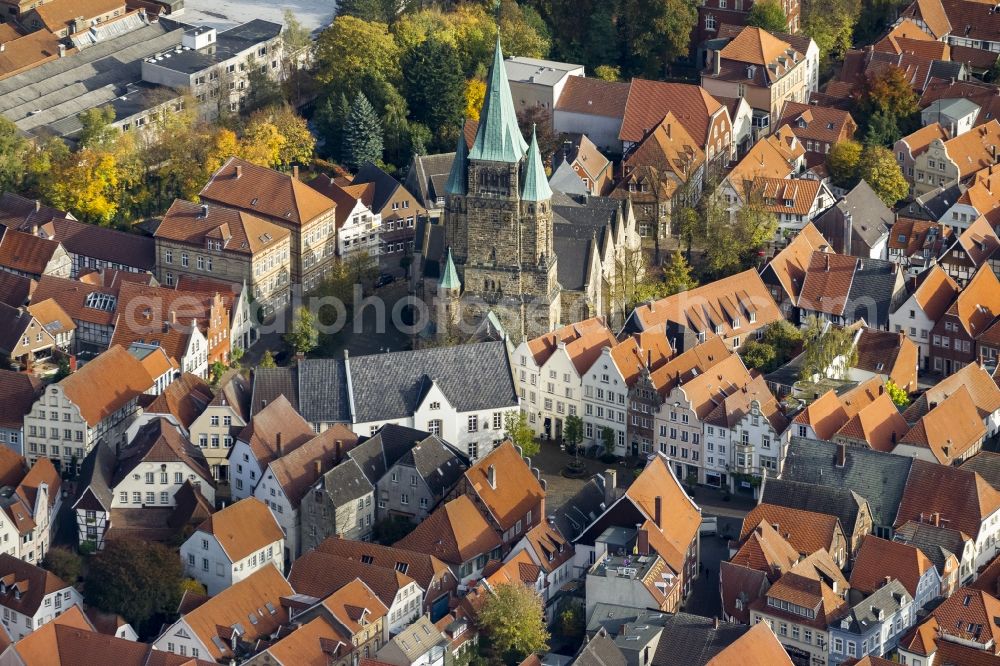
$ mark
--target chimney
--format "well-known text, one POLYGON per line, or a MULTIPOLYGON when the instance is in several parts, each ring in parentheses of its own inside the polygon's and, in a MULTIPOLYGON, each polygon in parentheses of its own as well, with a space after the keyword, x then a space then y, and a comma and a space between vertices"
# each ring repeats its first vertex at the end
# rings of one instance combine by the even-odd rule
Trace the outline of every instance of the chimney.
POLYGON ((715 50, 713 53, 713 67, 714 75, 719 76, 721 73, 721 55, 720 50, 715 50))
POLYGON ((77 358, 75 354, 69 356, 69 368, 71 373, 77 371, 77 358))
POLYGON ((830 261, 829 254, 824 254, 825 264, 825 270, 827 273, 830 269, 830 261))
POLYGON ((35 203, 35 212, 40 212, 41 204, 40 199, 36 199, 34 203, 35 203))
POLYGON ((837 443, 837 450, 836 467, 844 467, 846 463, 846 444, 842 443, 837 443))
POLYGON ((662 497, 658 495, 654 499, 654 522, 658 527, 662 528, 661 520, 662 512, 662 497))
POLYGON ((609 507, 616 497, 617 470, 608 468, 603 472, 605 500, 605 505, 609 507))
POLYGON ((892 581, 892 577, 887 575, 884 578, 883 586, 887 585, 892 581))
POLYGON ((209 209, 207 204, 202 204, 201 207, 200 217, 203 218, 207 218, 209 209))
POLYGON ((4 43, 0 43, 0 53, 4 52, 6 50, 6 46, 4 43))
POLYGON ((315 479, 318 481, 322 475, 322 462, 323 461, 319 460, 314 461, 314 465, 315 479))
POLYGON ((648 532, 644 529, 640 529, 637 534, 636 548, 638 555, 649 555, 649 541, 648 532))
POLYGON ((940 512, 935 512, 930 515, 931 520, 931 524, 935 526, 935 527, 940 526, 940 512))
POLYGON ((168 320, 171 325, 176 325, 177 321, 176 315, 176 311, 172 310, 168 313, 168 320))
POLYGON ((282 438, 282 432, 277 432, 275 439, 276 449, 279 457, 281 457, 283 453, 282 438))
POLYGON ((894 430, 891 434, 891 443, 895 446, 897 442, 897 434, 894 430))
POLYGON ((298 165, 294 165, 292 171, 292 175, 293 179, 298 180, 299 178, 299 167, 298 165))
POLYGON ((240 165, 236 165, 235 168, 235 179, 239 179, 241 177, 242 173, 242 166, 240 165))
POLYGON ((487 479, 489 484, 491 488, 495 490, 497 488, 496 481, 496 471, 495 466, 491 464, 487 468, 487 479))
POLYGON ((619 636, 623 636, 627 635, 627 626, 626 624, 622 624, 620 625, 619 636))
POLYGON ((66 53, 66 46, 63 44, 59 44, 58 47, 58 53, 60 58, 61 58, 65 57, 66 53))
POLYGON ((878 388, 878 395, 880 396, 884 394, 884 385, 880 384, 878 388))
POLYGON ((337 439, 335 442, 335 454, 336 458, 335 458, 338 464, 342 456, 343 440, 337 439))
POLYGON ((719 628, 720 622, 718 617, 716 616, 717 617, 713 617, 713 628, 716 630, 720 629, 719 628))

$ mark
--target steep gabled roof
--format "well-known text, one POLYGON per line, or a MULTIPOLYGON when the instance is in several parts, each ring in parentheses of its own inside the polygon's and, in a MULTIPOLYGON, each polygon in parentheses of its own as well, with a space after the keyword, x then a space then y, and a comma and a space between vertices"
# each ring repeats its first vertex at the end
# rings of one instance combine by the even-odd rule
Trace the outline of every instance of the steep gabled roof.
POLYGON ((980 532, 982 522, 1000 508, 1000 493, 973 471, 951 466, 917 460, 913 460, 894 524, 897 527, 911 520, 918 520, 921 515, 939 514, 941 524, 977 538, 980 532))
POLYGON ((200 532, 214 536, 231 562, 239 562, 252 553, 260 550, 284 538, 284 534, 267 505, 254 497, 247 497, 215 513, 199 526, 196 533, 200 532))
POLYGON ((885 540, 872 535, 866 535, 855 558, 850 580, 851 587, 869 596, 884 585, 887 577, 899 580, 912 597, 916 595, 919 582, 926 571, 934 566, 924 553, 917 547, 896 541, 885 540))
POLYGON ((960 386, 956 391, 923 415, 898 443, 921 448, 927 448, 938 462, 947 465, 959 460, 973 447, 982 442, 987 433, 985 425, 980 417, 969 391, 966 386, 960 386))
POLYGON ((92 427, 96 426, 100 421, 143 393, 152 386, 152 380, 142 364, 124 348, 117 346, 112 346, 60 382, 66 397, 78 407, 84 420, 92 427))
POLYGON ((929 270, 921 283, 913 294, 914 299, 931 321, 935 322, 942 317, 954 301, 960 290, 959 286, 940 265, 935 264, 929 270))
POLYGON ((499 535, 487 522, 467 495, 460 495, 437 509, 412 532, 393 546, 431 555, 452 565, 457 566, 477 556, 488 553, 501 544, 499 535))
POLYGON ((523 157, 528 147, 518 127, 516 113, 513 103, 498 34, 493 60, 486 82, 486 92, 475 141, 472 146, 469 155, 469 159, 476 160, 513 163, 517 162, 523 157))
POLYGON ((475 495, 486 508, 499 525, 502 531, 511 530, 530 510, 540 512, 545 493, 538 479, 510 441, 505 441, 465 472, 466 492, 475 495), (489 483, 492 475, 493 483, 489 483))

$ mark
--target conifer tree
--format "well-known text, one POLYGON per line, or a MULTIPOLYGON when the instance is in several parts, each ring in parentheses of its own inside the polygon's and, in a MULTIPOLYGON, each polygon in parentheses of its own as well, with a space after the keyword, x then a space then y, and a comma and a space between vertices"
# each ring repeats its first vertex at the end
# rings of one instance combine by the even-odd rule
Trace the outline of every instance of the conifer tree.
POLYGON ((382 160, 383 152, 383 137, 382 128, 378 117, 369 101, 362 92, 355 99, 348 117, 344 131, 344 148, 342 158, 348 168, 355 171, 366 162, 376 163, 382 160))

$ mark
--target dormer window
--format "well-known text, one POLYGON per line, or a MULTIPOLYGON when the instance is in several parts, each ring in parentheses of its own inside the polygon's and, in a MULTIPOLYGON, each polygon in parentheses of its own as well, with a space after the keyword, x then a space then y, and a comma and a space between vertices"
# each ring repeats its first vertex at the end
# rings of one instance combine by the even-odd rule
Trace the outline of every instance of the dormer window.
POLYGON ((715 333, 718 335, 722 335, 723 333, 723 329, 722 325, 716 325, 715 329, 715 333))
POLYGON ((731 323, 731 328, 736 329, 740 328, 741 324, 741 320, 738 318, 734 318, 731 323))
POLYGON ((429 409, 434 410, 439 410, 440 408, 440 402, 431 402, 429 405, 429 409))

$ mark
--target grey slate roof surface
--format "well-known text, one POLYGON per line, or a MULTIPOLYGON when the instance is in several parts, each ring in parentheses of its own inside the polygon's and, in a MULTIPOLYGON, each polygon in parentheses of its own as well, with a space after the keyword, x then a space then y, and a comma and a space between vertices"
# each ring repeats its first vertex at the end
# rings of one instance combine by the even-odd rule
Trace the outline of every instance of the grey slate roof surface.
POLYGON ((866 182, 862 180, 835 205, 843 212, 851 214, 854 234, 860 236, 870 248, 883 236, 888 234, 889 229, 896 219, 893 213, 866 182))
POLYGON ((626 666, 626 659, 613 640, 604 632, 599 632, 581 648, 573 662, 573 666, 626 666))
POLYGON ((846 487, 866 499, 872 512, 874 525, 890 526, 894 523, 912 462, 911 458, 854 447, 847 447, 845 464, 842 468, 836 465, 837 445, 829 442, 792 437, 781 478, 838 487, 846 487))
POLYGON ((413 466, 425 481, 434 496, 443 496, 458 482, 470 465, 468 458, 456 449, 434 435, 429 435, 412 447, 400 458, 399 463, 413 466))
POLYGON ((323 476, 323 487, 335 506, 341 506, 364 497, 368 494, 374 492, 374 488, 360 468, 352 459, 348 459, 327 472, 323 476))
POLYGON ((841 622, 846 619, 849 623, 849 631, 856 634, 865 634, 884 621, 880 621, 876 614, 878 610, 883 611, 885 618, 889 618, 901 608, 907 601, 912 599, 901 582, 895 578, 852 607, 847 614, 836 623, 836 628, 842 628, 841 622))
MULTIPOLYGON (((111 483, 116 463, 116 457, 114 451, 102 440, 91 450, 82 463, 78 483, 79 493, 77 502, 84 501, 81 508, 92 508, 87 505, 85 497, 89 491, 100 503, 101 507, 110 512, 113 498, 111 487, 111 483)), ((90 510, 99 510, 97 506, 90 510)))
POLYGON ((861 269, 855 270, 848 297, 848 301, 845 310, 845 317, 861 313, 870 326, 878 328, 887 328, 896 280, 896 265, 891 262, 877 259, 864 258, 861 269), (875 309, 870 309, 873 304, 875 309))
POLYGON ((569 540, 573 540, 583 532, 607 508, 603 506, 606 498, 603 477, 599 475, 590 479, 569 501, 564 503, 555 514, 556 525, 562 535, 569 540))
POLYGON ((569 194, 584 195, 588 192, 582 180, 573 168, 568 160, 563 160, 554 171, 549 180, 549 184, 552 190, 569 194))
POLYGON ((401 185, 397 180, 371 162, 367 162, 360 167, 351 184, 360 184, 371 183, 375 184, 372 207, 374 211, 380 211, 387 203, 394 193, 401 185))
MULTIPOLYGON (((988 483, 995 489, 1000 490, 1000 454, 988 451, 983 451, 963 462, 961 468, 977 472, 988 483)), ((926 406, 926 396, 920 396, 923 398, 926 406)))
POLYGON ((299 403, 299 413, 310 423, 326 422, 331 423, 340 422, 347 423, 351 421, 350 403, 347 386, 347 377, 345 371, 345 362, 341 359, 306 359, 299 362, 297 371, 299 403))
POLYGON ((895 531, 894 540, 914 546, 921 550, 935 566, 940 574, 944 571, 944 567, 948 557, 954 555, 957 559, 961 560, 964 545, 964 541, 960 532, 954 529, 913 521, 909 521, 895 531))
POLYGON ((296 367, 258 368, 253 373, 253 384, 251 400, 251 415, 255 415, 279 396, 284 396, 295 410, 299 410, 297 371, 296 367))
MULTIPOLYGON (((673 666, 681 664, 705 664, 723 650, 749 631, 749 627, 744 625, 722 622, 716 628, 713 619, 685 613, 662 614, 663 629, 656 652, 652 660, 652 666, 673 666)), ((660 621, 652 619, 653 613, 646 613, 651 621, 660 621)))
POLYGON ((427 380, 433 380, 456 409, 463 412, 514 406, 518 404, 516 390, 504 342, 485 342, 473 344, 352 357, 348 362, 357 423, 402 418, 411 415, 418 405, 421 391, 427 380))
POLYGON ((420 202, 424 208, 431 209, 437 208, 436 199, 444 196, 445 192, 443 188, 455 157, 455 152, 433 155, 415 156, 408 171, 404 185, 420 202), (440 187, 436 189, 432 182, 436 176, 440 181, 440 187))
POLYGON ((845 530, 850 534, 856 524, 859 513, 867 501, 849 488, 839 487, 775 478, 768 478, 763 485, 760 502, 770 504, 836 516, 845 530))
POLYGON ((0 303, 0 352, 10 354, 19 343, 23 333, 30 324, 33 319, 32 315, 25 310, 0 303))
POLYGON ((357 464, 371 483, 374 484, 387 473, 388 469, 394 465, 407 455, 416 444, 428 437, 429 433, 394 424, 385 424, 376 433, 353 448, 348 454, 357 464))
POLYGON ((922 196, 917 198, 917 203, 930 215, 933 220, 940 220, 968 188, 963 183, 958 183, 947 187, 935 189, 922 196))
POLYGON ((552 197, 554 249, 560 260, 557 268, 559 283, 566 290, 581 290, 586 283, 589 269, 588 259, 592 252, 597 252, 604 244, 606 234, 610 233, 610 226, 614 224, 622 206, 618 200, 605 197, 590 197, 572 196, 568 193, 557 191, 552 197))

